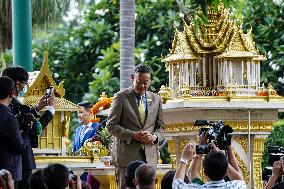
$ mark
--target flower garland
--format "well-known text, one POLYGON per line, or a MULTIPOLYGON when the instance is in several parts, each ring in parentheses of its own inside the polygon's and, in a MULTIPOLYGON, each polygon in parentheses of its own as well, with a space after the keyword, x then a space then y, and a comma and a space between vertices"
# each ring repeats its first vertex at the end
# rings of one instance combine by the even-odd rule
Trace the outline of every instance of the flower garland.
POLYGON ((96 118, 96 114, 97 114, 101 107, 103 107, 103 109, 107 109, 109 107, 112 102, 112 98, 104 98, 100 100, 100 101, 93 105, 92 109, 91 107, 91 113, 95 116, 89 120, 90 122, 95 123, 99 122, 100 120, 100 118, 96 118))

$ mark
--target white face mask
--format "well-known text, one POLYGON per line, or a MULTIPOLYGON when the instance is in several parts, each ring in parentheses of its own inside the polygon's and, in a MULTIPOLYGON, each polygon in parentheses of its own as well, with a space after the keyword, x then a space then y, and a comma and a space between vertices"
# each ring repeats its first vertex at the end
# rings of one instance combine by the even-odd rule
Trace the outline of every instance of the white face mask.
POLYGON ((20 97, 23 97, 25 95, 28 90, 28 86, 26 84, 21 92, 20 90, 18 93, 19 98, 20 97))

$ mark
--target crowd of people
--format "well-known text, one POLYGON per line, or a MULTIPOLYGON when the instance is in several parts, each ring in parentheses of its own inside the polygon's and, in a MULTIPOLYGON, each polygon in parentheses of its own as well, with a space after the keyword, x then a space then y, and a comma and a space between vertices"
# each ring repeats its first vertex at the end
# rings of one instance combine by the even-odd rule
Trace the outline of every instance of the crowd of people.
MULTIPOLYGON (((27 92, 28 80, 28 73, 22 67, 11 67, 3 70, 0 82, 0 188, 7 189, 36 189, 99 188, 99 184, 92 184, 91 180, 96 181, 93 175, 89 173, 85 182, 81 181, 80 176, 69 171, 67 167, 61 164, 52 164, 41 170, 35 170, 36 167, 32 147, 37 147, 37 138, 40 133, 34 132, 33 128, 38 127, 43 130, 52 119, 55 109, 54 95, 42 97, 36 107, 29 109, 26 116, 30 117, 29 121, 21 121, 18 116, 21 112, 22 104, 17 98, 27 92), (38 113, 46 106, 46 111, 42 114, 38 113)), ((115 94, 108 116, 106 127, 115 138, 112 152, 117 184, 119 189, 154 189, 157 182, 156 168, 159 157, 158 144, 164 140, 164 126, 162 104, 161 98, 157 95, 148 91, 151 81, 151 69, 143 64, 135 67, 131 77, 132 86, 115 94)), ((230 143, 226 146, 226 153, 218 148, 214 141, 208 141, 207 132, 202 132, 199 138, 199 145, 209 145, 212 149, 206 154, 196 154, 195 145, 190 143, 186 144, 176 171, 170 171, 164 175, 161 184, 162 189, 219 188, 227 188, 242 189, 247 187, 240 172, 232 147, 230 143), (202 166, 205 179, 200 174, 202 166)), ((80 126, 76 128, 73 146, 73 151, 76 152, 88 138, 95 136, 99 125, 88 122, 91 116, 90 109, 93 103, 85 102, 79 104, 82 108, 78 113, 80 126)), ((272 188, 275 178, 279 176, 281 165, 275 163, 272 179, 266 184, 266 189, 272 188)))

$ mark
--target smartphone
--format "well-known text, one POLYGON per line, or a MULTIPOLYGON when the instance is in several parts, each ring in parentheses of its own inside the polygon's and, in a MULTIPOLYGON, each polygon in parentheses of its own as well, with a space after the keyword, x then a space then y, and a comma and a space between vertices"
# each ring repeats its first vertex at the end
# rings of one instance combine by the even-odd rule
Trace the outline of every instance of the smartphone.
POLYGON ((54 87, 52 86, 50 86, 46 88, 45 96, 49 97, 54 95, 54 87))

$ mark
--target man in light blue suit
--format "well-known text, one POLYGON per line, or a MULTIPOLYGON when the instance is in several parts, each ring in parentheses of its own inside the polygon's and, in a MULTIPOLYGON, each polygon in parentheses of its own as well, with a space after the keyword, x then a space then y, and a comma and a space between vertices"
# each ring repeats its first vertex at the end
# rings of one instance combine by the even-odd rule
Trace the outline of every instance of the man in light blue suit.
POLYGON ((77 112, 80 125, 80 126, 75 129, 74 135, 74 139, 72 147, 72 151, 75 152, 79 150, 84 144, 84 143, 87 139, 92 138, 96 136, 97 129, 98 129, 100 124, 96 123, 93 123, 89 122, 89 119, 93 117, 93 116, 90 110, 93 104, 90 102, 86 101, 78 104, 81 108, 81 110, 77 112))

